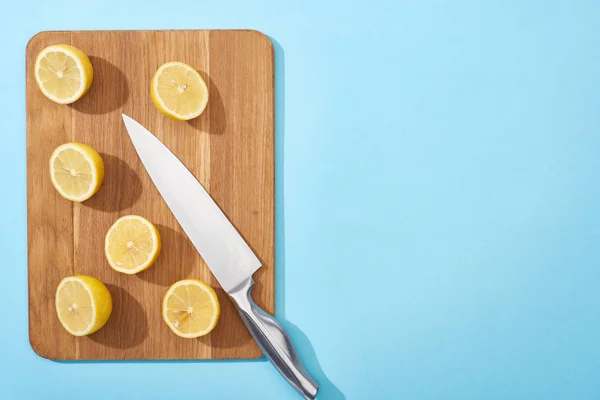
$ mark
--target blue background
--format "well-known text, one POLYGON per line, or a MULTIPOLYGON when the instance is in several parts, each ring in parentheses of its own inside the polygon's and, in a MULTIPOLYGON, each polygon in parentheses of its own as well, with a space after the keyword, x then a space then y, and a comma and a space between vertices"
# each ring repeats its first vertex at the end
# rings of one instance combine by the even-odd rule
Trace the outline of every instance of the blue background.
POLYGON ((62 399, 64 390, 86 399, 298 399, 267 361, 57 363, 38 357, 29 347, 27 323, 25 116, 25 46, 30 37, 41 30, 76 29, 249 28, 262 31, 277 41, 277 308, 309 369, 322 384, 322 399, 600 399, 600 155, 600 3, 596 1, 381 1, 241 1, 56 1, 5 2, 0 34, 0 110, 2 122, 0 154, 0 253, 2 258, 0 288, 0 399, 62 399))

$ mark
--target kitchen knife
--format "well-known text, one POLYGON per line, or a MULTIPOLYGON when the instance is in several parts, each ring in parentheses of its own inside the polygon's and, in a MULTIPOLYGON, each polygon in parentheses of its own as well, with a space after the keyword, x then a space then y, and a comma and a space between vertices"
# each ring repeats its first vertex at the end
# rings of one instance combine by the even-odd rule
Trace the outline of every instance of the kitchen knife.
POLYGON ((251 298, 251 290, 253 283, 252 275, 261 266, 261 262, 208 193, 187 168, 170 150, 149 131, 129 116, 122 114, 127 131, 140 158, 152 181, 181 226, 224 290, 232 299, 244 323, 263 352, 285 379, 306 399, 313 400, 318 392, 318 385, 302 366, 289 337, 281 325, 271 316, 258 307, 251 298))

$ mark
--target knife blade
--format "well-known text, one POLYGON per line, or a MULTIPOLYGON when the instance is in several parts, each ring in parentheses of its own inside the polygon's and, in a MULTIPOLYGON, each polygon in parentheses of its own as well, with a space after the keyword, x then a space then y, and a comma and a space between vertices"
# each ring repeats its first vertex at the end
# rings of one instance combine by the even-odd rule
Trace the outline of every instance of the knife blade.
POLYGON ((210 195, 184 164, 154 135, 139 123, 129 116, 122 114, 126 129, 140 159, 154 184, 186 234, 224 290, 232 299, 243 321, 263 352, 285 379, 306 399, 314 400, 319 386, 303 367, 289 337, 282 326, 271 316, 258 307, 251 298, 252 276, 261 266, 261 262, 210 195))

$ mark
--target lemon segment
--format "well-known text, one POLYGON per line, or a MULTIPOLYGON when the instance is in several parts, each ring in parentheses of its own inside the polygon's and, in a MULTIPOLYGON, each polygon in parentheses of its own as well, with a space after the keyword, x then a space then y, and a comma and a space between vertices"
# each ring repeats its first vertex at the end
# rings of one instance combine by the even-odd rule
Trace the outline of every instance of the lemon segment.
POLYGON ((87 145, 79 143, 66 143, 56 148, 51 156, 49 165, 52 184, 62 197, 75 202, 81 202, 88 199, 98 191, 103 181, 104 175, 104 164, 100 155, 91 147, 87 145))
POLYGON ((112 310, 112 298, 109 291, 103 283, 94 277, 80 275, 63 278, 57 288, 55 298, 55 305, 57 314, 60 322, 66 331, 72 335, 77 336, 84 336, 95 332, 104 326, 111 314, 112 310))
POLYGON ((40 52, 36 58, 34 70, 36 82, 44 95, 51 100, 60 104, 69 104, 74 102, 83 96, 91 86, 93 78, 93 68, 88 56, 79 49, 73 46, 63 44, 48 46, 40 52))
POLYGON ((195 69, 185 63, 177 62, 169 62, 159 67, 154 76, 151 83, 151 97, 154 104, 160 112, 169 117, 178 120, 189 120, 199 116, 204 110, 208 101, 208 89, 206 83, 195 69))
POLYGON ((220 305, 214 289, 201 280, 187 279, 174 283, 169 289, 163 298, 162 311, 163 320, 176 335, 185 338, 194 338, 206 335, 214 329, 218 322, 220 314, 220 305))
POLYGON ((105 238, 105 254, 110 266, 115 270, 127 274, 135 274, 149 268, 157 258, 160 252, 161 246, 161 241, 159 233, 156 227, 149 221, 142 217, 135 215, 129 215, 120 218, 114 223, 108 231, 105 238))

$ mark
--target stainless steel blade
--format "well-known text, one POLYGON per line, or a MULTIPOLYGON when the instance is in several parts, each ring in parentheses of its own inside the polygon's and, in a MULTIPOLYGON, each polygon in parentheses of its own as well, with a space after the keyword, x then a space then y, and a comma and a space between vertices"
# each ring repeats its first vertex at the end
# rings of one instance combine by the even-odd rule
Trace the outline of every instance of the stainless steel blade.
POLYGON ((228 293, 238 285, 251 276, 261 265, 260 261, 205 189, 182 162, 159 140, 143 126, 129 116, 122 114, 127 131, 142 162, 161 195, 187 235, 223 288, 228 293))

